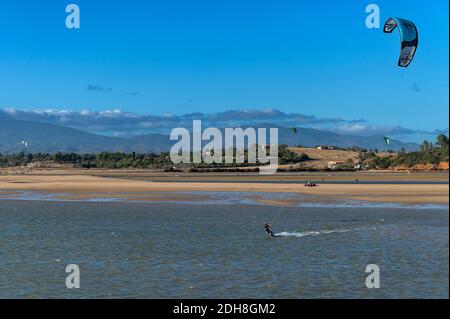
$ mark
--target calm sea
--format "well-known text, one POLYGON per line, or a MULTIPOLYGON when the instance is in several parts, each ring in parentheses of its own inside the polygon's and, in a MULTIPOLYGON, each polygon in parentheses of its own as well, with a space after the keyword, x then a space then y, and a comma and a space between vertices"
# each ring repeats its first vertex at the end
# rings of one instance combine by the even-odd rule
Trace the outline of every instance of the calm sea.
POLYGON ((337 207, 329 206, 283 208, 269 205, 161 203, 29 201, 0 200, 0 298, 190 298, 449 298, 449 208, 380 206, 376 207, 337 207), (80 289, 67 289, 65 283, 67 274, 64 270, 68 264, 77 264, 80 269, 80 289), (365 283, 367 274, 365 270, 368 264, 377 264, 380 270, 380 289, 367 289, 365 283), (280 237, 270 238, 265 236, 263 225, 266 220, 273 222, 273 230, 280 237))

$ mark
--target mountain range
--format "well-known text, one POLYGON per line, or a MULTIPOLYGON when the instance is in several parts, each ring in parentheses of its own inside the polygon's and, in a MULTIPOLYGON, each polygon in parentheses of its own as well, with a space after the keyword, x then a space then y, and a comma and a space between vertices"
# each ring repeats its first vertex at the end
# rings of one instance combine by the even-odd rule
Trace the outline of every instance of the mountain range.
MULTIPOLYGON (((85 153, 114 152, 132 152, 143 153, 168 151, 175 142, 170 140, 168 135, 155 133, 130 137, 113 137, 89 133, 81 130, 51 124, 0 117, 0 153, 7 154, 19 153, 23 151, 33 153, 41 152, 46 153, 64 152, 85 153)), ((292 146, 299 145, 309 147, 320 145, 330 145, 344 148, 355 147, 384 150, 399 150, 404 147, 407 151, 418 150, 418 145, 413 143, 406 143, 396 140, 391 140, 391 144, 386 144, 383 136, 361 136, 338 134, 329 131, 298 127, 296 132, 289 128, 267 124, 258 127, 279 127, 279 144, 286 144, 292 146)))

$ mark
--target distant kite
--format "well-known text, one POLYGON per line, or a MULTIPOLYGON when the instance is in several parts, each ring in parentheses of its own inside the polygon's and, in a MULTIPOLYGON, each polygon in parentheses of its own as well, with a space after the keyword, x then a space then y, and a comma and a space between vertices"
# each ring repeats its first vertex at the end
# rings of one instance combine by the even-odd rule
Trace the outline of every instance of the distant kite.
POLYGON ((291 131, 292 133, 297 134, 297 128, 293 127, 292 126, 291 131))
POLYGON ((400 56, 398 62, 398 66, 402 67, 406 67, 410 64, 413 59, 418 46, 418 32, 416 27, 413 22, 403 19, 390 17, 386 22, 384 26, 384 33, 390 33, 398 26, 400 34, 401 46, 400 56))
POLYGON ((384 140, 386 144, 390 145, 391 143, 391 139, 388 137, 384 137, 384 140))

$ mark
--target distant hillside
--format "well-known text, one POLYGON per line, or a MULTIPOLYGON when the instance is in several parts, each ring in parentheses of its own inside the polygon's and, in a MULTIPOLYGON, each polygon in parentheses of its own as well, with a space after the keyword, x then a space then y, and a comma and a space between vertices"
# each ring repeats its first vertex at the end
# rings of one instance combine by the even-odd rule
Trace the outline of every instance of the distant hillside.
POLYGON ((294 146, 300 145, 306 147, 314 147, 319 145, 336 146, 342 148, 349 148, 356 147, 370 149, 377 149, 381 151, 392 150, 397 151, 403 148, 407 151, 414 151, 419 149, 419 145, 412 143, 406 143, 393 139, 391 140, 391 144, 386 144, 383 136, 366 136, 344 135, 331 132, 307 128, 297 128, 297 133, 294 133, 291 129, 285 128, 279 128, 279 143, 294 146))
MULTIPOLYGON (((158 134, 151 134, 127 138, 109 137, 88 133, 80 130, 48 124, 19 120, 15 120, 0 117, 0 153, 10 154, 25 151, 31 153, 41 152, 46 153, 64 152, 85 153, 116 152, 136 152, 141 153, 169 151, 174 142, 169 140, 168 135, 158 134), (27 142, 27 148, 22 142, 27 142)), ((418 150, 418 145, 411 143, 404 143, 394 140, 387 146, 382 136, 376 136, 364 137, 338 134, 326 131, 304 128, 298 128, 297 133, 293 133, 291 129, 279 127, 279 144, 286 144, 292 146, 300 145, 310 147, 318 145, 326 145, 347 148, 355 147, 371 149, 388 150, 399 150, 404 147, 407 151, 418 150)), ((275 127, 266 123, 265 127, 275 127)))
POLYGON ((42 152, 47 153, 63 152, 86 153, 113 152, 160 152, 166 150, 170 147, 171 143, 165 135, 157 134, 153 134, 131 138, 123 138, 102 136, 89 133, 74 129, 47 124, 25 121, 0 118, 0 152, 8 154, 17 153, 24 151, 32 153, 42 152), (26 141, 28 145, 26 148, 21 142, 26 141))

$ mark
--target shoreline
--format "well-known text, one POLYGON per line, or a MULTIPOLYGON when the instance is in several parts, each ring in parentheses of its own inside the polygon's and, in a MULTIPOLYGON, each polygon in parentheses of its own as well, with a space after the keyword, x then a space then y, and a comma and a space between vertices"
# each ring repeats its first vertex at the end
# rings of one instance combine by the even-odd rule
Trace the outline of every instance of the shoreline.
MULTIPOLYGON (((189 199, 193 196, 186 196, 186 193, 194 193, 200 200, 205 200, 205 193, 250 193, 258 202, 280 206, 296 204, 289 199, 267 198, 263 195, 284 193, 310 197, 319 202, 353 200, 377 203, 420 204, 449 204, 449 191, 448 184, 437 183, 423 184, 390 184, 386 183, 366 184, 351 183, 345 184, 320 184, 312 188, 304 187, 303 184, 283 182, 272 183, 261 181, 256 182, 248 181, 246 176, 233 176, 236 181, 217 182, 208 180, 192 182, 174 181, 167 182, 161 181, 148 181, 139 179, 112 177, 102 177, 86 175, 21 175, 17 176, 0 176, 0 198, 5 198, 10 193, 17 191, 27 191, 51 194, 68 200, 75 199, 91 199, 130 197, 147 201, 155 201, 168 199, 178 201, 189 199)), ((280 175, 273 177, 280 179, 280 175)))

